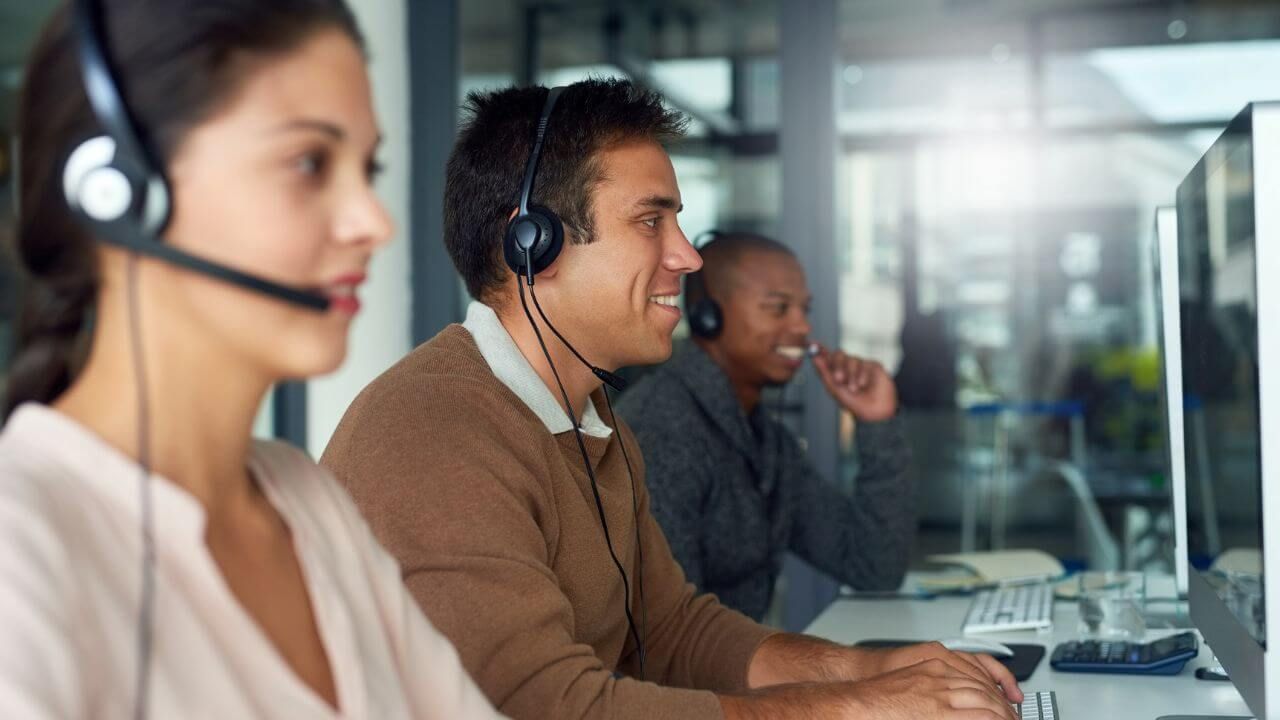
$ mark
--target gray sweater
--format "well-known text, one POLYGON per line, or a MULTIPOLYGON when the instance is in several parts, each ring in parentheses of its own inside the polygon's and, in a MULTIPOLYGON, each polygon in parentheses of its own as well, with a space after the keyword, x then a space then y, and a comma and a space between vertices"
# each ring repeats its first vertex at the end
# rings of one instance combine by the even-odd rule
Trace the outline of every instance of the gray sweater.
POLYGON ((619 410, 639 441, 645 459, 652 509, 688 579, 703 591, 716 594, 723 603, 759 620, 767 610, 784 551, 790 550, 843 583, 867 590, 897 588, 904 575, 915 530, 914 490, 908 473, 909 453, 898 420, 859 424, 857 435, 860 471, 852 498, 818 475, 793 435, 760 406, 748 417, 723 371, 694 343, 679 344, 671 360, 636 383, 619 401, 619 410))

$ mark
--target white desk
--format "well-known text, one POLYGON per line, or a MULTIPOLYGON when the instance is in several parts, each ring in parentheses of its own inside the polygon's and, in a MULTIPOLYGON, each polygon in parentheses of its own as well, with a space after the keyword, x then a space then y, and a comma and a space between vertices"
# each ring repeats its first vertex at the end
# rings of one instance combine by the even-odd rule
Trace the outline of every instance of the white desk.
MULTIPOLYGON (((1200 654, 1187 665, 1179 675, 1169 677, 1064 673, 1051 670, 1048 658, 1056 644, 1077 638, 1077 610, 1074 602, 1056 601, 1053 630, 1045 633, 1029 631, 982 635, 1003 642, 1046 645, 1046 655, 1031 678, 1020 685, 1025 690, 1055 690, 1062 720, 1151 720, 1164 715, 1189 714, 1252 716, 1242 698, 1230 683, 1196 680, 1194 669, 1211 664, 1213 651, 1202 643, 1200 654)), ((890 600, 839 599, 805 630, 809 634, 848 644, 871 639, 906 639, 933 640, 960 636, 960 628, 972 598, 952 595, 931 600, 894 599, 890 600)), ((1147 639, 1179 631, 1173 630, 1151 630, 1147 639)))

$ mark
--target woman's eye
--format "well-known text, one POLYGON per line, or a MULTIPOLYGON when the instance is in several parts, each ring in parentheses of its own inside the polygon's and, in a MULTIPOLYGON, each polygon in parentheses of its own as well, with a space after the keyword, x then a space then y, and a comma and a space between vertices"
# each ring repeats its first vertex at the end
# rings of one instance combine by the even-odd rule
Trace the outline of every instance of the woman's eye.
POLYGON ((325 168, 326 160, 325 155, 321 152, 310 152, 298 158, 295 162, 296 169, 305 175, 312 176, 317 176, 322 174, 325 168))
POLYGON ((371 183, 375 181, 383 174, 385 167, 382 163, 376 160, 370 160, 366 167, 366 174, 367 178, 371 183))

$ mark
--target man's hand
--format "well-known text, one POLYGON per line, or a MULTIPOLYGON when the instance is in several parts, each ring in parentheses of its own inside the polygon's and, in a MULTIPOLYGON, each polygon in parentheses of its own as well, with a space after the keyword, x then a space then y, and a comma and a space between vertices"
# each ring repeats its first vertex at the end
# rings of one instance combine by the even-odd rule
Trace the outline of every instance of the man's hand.
POLYGON ((878 675, 936 660, 945 664, 975 680, 984 682, 990 687, 999 686, 1008 702, 1022 703, 1023 694, 1012 674, 1005 666, 988 655, 955 652, 948 650, 939 643, 933 642, 906 646, 889 650, 870 651, 862 666, 872 674, 878 675))
POLYGON ((1023 695, 1011 673, 991 656, 952 652, 938 643, 923 643, 887 650, 845 646, 809 636, 779 633, 766 639, 757 650, 748 668, 748 686, 754 688, 801 683, 840 683, 865 680, 903 668, 934 660, 1006 697, 1009 702, 1021 703, 1023 695))
POLYGON ((1016 720, 1017 716, 1008 699, 989 682, 981 681, 936 657, 858 682, 816 682, 772 686, 744 695, 719 697, 726 720, 787 720, 804 718, 899 720, 1016 720))
MULTIPOLYGON (((850 713, 849 717, 872 718, 879 720, 919 720, 933 718, 971 718, 975 720, 1018 720, 1009 699, 991 686, 955 669, 952 665, 936 658, 922 661, 854 684, 849 699, 861 712, 850 713)), ((1018 691, 1019 703, 1022 694, 1018 691)))
POLYGON ((844 408, 852 413, 857 420, 871 422, 887 420, 896 413, 898 405, 897 391, 892 379, 880 363, 850 355, 838 350, 822 348, 813 359, 813 363, 822 382, 834 399, 844 408))

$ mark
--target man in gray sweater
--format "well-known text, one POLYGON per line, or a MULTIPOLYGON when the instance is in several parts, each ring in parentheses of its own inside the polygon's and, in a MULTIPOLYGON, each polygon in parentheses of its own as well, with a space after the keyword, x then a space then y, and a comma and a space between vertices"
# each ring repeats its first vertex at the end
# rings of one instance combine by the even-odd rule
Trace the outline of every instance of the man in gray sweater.
POLYGON ((797 440, 760 402, 763 389, 789 382, 811 351, 807 316, 810 297, 802 268, 788 247, 765 237, 744 233, 720 233, 702 249, 703 270, 686 281, 686 311, 694 340, 677 348, 670 361, 641 380, 624 395, 618 406, 644 451, 652 509, 688 579, 703 591, 717 594, 721 602, 759 620, 766 614, 784 550, 791 550, 836 579, 860 589, 895 589, 903 578, 915 529, 914 492, 908 473, 909 455, 896 415, 898 394, 883 366, 833 350, 814 348, 813 362, 818 376, 837 403, 855 416, 860 469, 854 495, 845 494, 815 471, 797 440))

